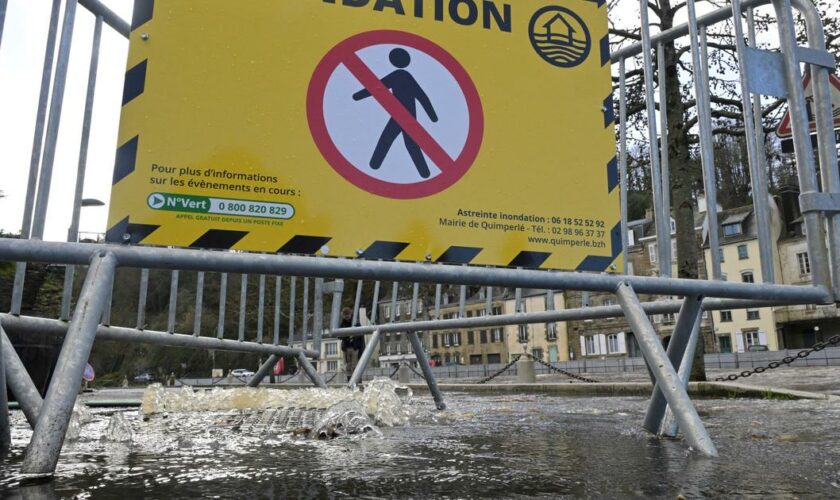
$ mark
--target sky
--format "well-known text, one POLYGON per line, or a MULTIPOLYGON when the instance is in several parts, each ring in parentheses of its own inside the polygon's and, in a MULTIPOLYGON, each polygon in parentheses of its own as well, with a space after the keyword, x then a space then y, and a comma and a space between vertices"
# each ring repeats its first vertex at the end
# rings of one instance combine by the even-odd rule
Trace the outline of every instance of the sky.
MULTIPOLYGON (((48 0, 10 0, 0 43, 0 190, 7 196, 0 199, 0 230, 17 233, 21 227, 48 27, 52 2, 48 0)), ((68 76, 49 200, 45 239, 59 241, 66 239, 70 221, 76 175, 79 161, 79 148, 94 27, 94 16, 80 5, 77 10, 68 76)), ((105 24, 103 32, 89 151, 83 196, 108 202, 110 197, 110 181, 116 147, 122 90, 128 47, 128 41, 105 24)), ((84 207, 81 215, 80 232, 104 232, 107 216, 107 207, 84 207)), ((105 4, 124 18, 130 19, 133 0, 104 0, 105 4)))

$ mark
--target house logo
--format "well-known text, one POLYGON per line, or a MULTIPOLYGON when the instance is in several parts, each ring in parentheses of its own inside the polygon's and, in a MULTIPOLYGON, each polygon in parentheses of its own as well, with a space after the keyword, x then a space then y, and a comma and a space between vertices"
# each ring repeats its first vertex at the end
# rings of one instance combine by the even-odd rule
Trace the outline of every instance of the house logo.
POLYGON ((588 57, 591 47, 591 36, 583 20, 576 14, 567 8, 556 6, 548 6, 542 8, 535 13, 530 22, 529 33, 532 45, 539 56, 552 65, 564 68, 572 68, 582 63, 588 57))

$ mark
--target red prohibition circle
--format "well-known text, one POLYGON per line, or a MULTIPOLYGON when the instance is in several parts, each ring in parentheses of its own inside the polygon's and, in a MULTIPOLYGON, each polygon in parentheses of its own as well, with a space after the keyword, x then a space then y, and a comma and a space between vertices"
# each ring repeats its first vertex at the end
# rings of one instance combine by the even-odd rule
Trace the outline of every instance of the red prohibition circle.
POLYGON ((369 193, 393 199, 416 199, 433 195, 445 190, 462 178, 473 164, 481 147, 484 131, 484 117, 479 93, 468 73, 458 61, 443 48, 427 39, 413 34, 392 30, 376 30, 355 35, 341 42, 328 52, 315 69, 307 94, 307 113, 310 130, 318 149, 333 169, 346 180, 369 193), (354 166, 339 149, 328 132, 324 112, 324 98, 327 84, 337 68, 349 57, 356 57, 356 52, 367 47, 385 44, 406 46, 425 53, 444 66, 456 80, 466 100, 469 117, 469 128, 466 142, 461 152, 450 166, 431 179, 405 184, 382 181, 366 174, 354 166))

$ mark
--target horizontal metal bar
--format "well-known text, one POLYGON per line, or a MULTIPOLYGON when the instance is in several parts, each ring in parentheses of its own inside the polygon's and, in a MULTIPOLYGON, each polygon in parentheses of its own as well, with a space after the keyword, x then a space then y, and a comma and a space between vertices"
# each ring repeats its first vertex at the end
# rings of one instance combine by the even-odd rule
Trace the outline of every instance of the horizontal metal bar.
POLYGON ((127 38, 129 37, 131 29, 130 24, 106 6, 99 0, 78 0, 78 4, 91 12, 96 16, 101 16, 104 22, 113 28, 117 32, 127 38))
POLYGON ((828 303, 832 297, 824 287, 760 284, 634 276, 630 277, 604 274, 438 265, 265 254, 232 253, 185 249, 107 245, 83 243, 49 242, 30 240, 0 239, 0 260, 71 264, 86 264, 94 254, 105 251, 112 252, 122 267, 148 267, 185 270, 356 279, 458 284, 564 290, 581 290, 611 292, 623 281, 629 281, 638 293, 682 296, 695 294, 707 297, 735 298, 751 300, 759 296, 767 303, 796 301, 800 303, 828 303))
MULTIPOLYGON (((685 23, 666 30, 651 36, 651 44, 665 43, 687 35, 689 32, 689 25, 685 23)), ((709 26, 732 17, 732 11, 731 6, 727 6, 711 12, 696 19, 699 26, 709 26)), ((642 43, 639 42, 623 48, 611 54, 611 62, 616 63, 622 59, 630 58, 642 53, 642 43)), ((747 9, 769 4, 771 0, 744 0, 741 4, 742 11, 747 9)))
POLYGON ((820 193, 812 192, 810 193, 804 193, 800 195, 799 200, 802 213, 815 212, 820 212, 833 213, 840 212, 840 193, 820 193))
MULTIPOLYGON (((146 330, 142 331, 130 328, 98 326, 96 340, 103 340, 122 341, 180 347, 276 355, 287 357, 297 356, 301 351, 309 358, 319 358, 318 354, 314 351, 288 347, 237 341, 206 337, 195 337, 191 335, 166 333, 146 330)), ((46 334, 52 336, 63 336, 67 331, 68 323, 50 319, 0 314, 0 321, 7 332, 18 332, 28 335, 46 334)))
POLYGON ((808 63, 824 67, 832 71, 836 68, 836 60, 833 54, 825 50, 814 49, 809 47, 797 46, 796 50, 798 58, 801 63, 808 63))
MULTIPOLYGON (((545 311, 441 320, 417 321, 370 326, 335 329, 324 338, 340 338, 367 335, 377 330, 383 333, 417 331, 432 331, 486 328, 515 325, 532 324, 624 317, 624 313, 620 306, 601 306, 549 311, 545 311)), ((768 307, 782 304, 750 300, 716 299, 705 299, 702 304, 703 310, 726 310, 768 307)), ((678 299, 643 303, 643 308, 648 315, 675 313, 680 311, 682 302, 678 299)), ((799 302, 795 301, 785 304, 790 305, 799 302)))

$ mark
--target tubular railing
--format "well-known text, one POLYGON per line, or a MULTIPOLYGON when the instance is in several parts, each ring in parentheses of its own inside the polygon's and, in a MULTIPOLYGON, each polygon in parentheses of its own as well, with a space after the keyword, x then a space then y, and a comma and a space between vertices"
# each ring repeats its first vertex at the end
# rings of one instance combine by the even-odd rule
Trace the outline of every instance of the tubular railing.
MULTIPOLYGON (((105 26, 127 37, 131 26, 98 0, 64 0, 52 1, 20 240, 0 239, 0 260, 17 262, 9 314, 0 314, 0 367, 35 430, 22 467, 25 473, 52 474, 84 366, 95 338, 264 354, 269 356, 250 385, 258 385, 279 357, 293 357, 314 384, 324 388, 323 363, 316 367, 310 360, 322 360, 323 340, 373 334, 349 383, 358 384, 383 334, 405 332, 438 408, 446 408, 422 342, 422 332, 544 323, 622 317, 628 319, 657 381, 644 426, 660 435, 668 408, 692 447, 710 456, 717 453, 684 389, 693 356, 701 311, 795 304, 828 304, 840 298, 840 175, 832 123, 829 75, 835 61, 826 51, 822 24, 815 7, 806 0, 732 0, 731 6, 697 17, 693 0, 687 3, 689 23, 652 35, 646 0, 641 0, 641 41, 611 54, 619 76, 619 157, 624 255, 628 254, 627 221, 628 168, 627 61, 642 55, 659 277, 653 277, 474 267, 78 243, 78 228, 102 32, 105 26), (734 17, 743 121, 757 222, 763 284, 721 281, 709 80, 707 28, 734 17), (658 67, 664 66, 663 45, 688 35, 698 113, 699 147, 708 213, 711 266, 710 280, 672 279, 670 215, 671 159, 658 141, 667 142, 667 80, 661 71, 656 83, 652 49, 658 46, 658 67), (775 284, 765 170, 759 95, 769 93, 789 99, 800 195, 813 281, 812 287, 775 284), (78 5, 90 11, 96 17, 70 229, 65 243, 43 241, 71 50, 78 5), (63 346, 49 391, 42 401, 2 329, 63 336, 63 346), (60 318, 56 319, 21 316, 27 262, 66 265, 60 318), (621 305, 525 312, 524 289, 582 291, 586 305, 589 291, 615 295, 621 305), (134 326, 112 325, 111 307, 116 271, 125 268, 140 269, 137 285, 137 314, 134 326), (772 2, 777 18, 780 53, 757 49, 752 10, 772 2), (351 325, 361 319, 363 282, 375 282, 369 326, 339 327, 345 287, 344 280, 357 280, 351 325), (150 297, 150 285, 168 270, 169 292, 165 329, 147 330, 150 297), (814 85, 820 180, 817 176, 801 81, 800 63, 807 63, 814 85), (663 348, 649 318, 650 314, 680 314, 667 353, 663 348), (419 283, 435 284, 434 318, 418 320, 419 283), (513 289, 513 314, 492 314, 493 286, 513 289), (207 280, 218 277, 219 288, 217 324, 205 322, 207 280), (485 316, 467 316, 468 287, 484 287, 485 316), (455 287, 456 316, 442 319, 443 284, 455 287), (791 4, 806 20, 808 47, 797 46, 791 4), (195 304, 178 304, 187 271, 195 273, 195 304), (390 281, 390 316, 376 322, 380 293, 385 296, 390 281), (73 308, 75 266, 89 266, 73 308), (228 302, 234 274, 240 274, 238 312, 228 302), (410 299, 410 320, 397 322, 396 305, 410 299), (780 69, 768 81, 756 78, 757 67, 769 65, 780 69), (179 327, 179 310, 193 306, 192 325, 179 327), (678 296, 686 299, 641 302, 638 294, 678 296), (746 9, 748 28, 745 42, 741 14, 746 9), (659 121, 654 104, 657 82, 660 99, 659 121), (400 297, 400 283, 410 284, 410 294, 400 297), (228 321, 235 313, 237 329, 231 333, 228 321), (256 309, 248 291, 257 289, 256 309), (273 312, 270 335, 265 316, 273 312), (282 344, 283 322, 287 324, 286 344, 282 344), (282 307, 285 286, 288 309, 282 307)), ((0 38, 6 15, 6 0, 0 0, 0 38)))

